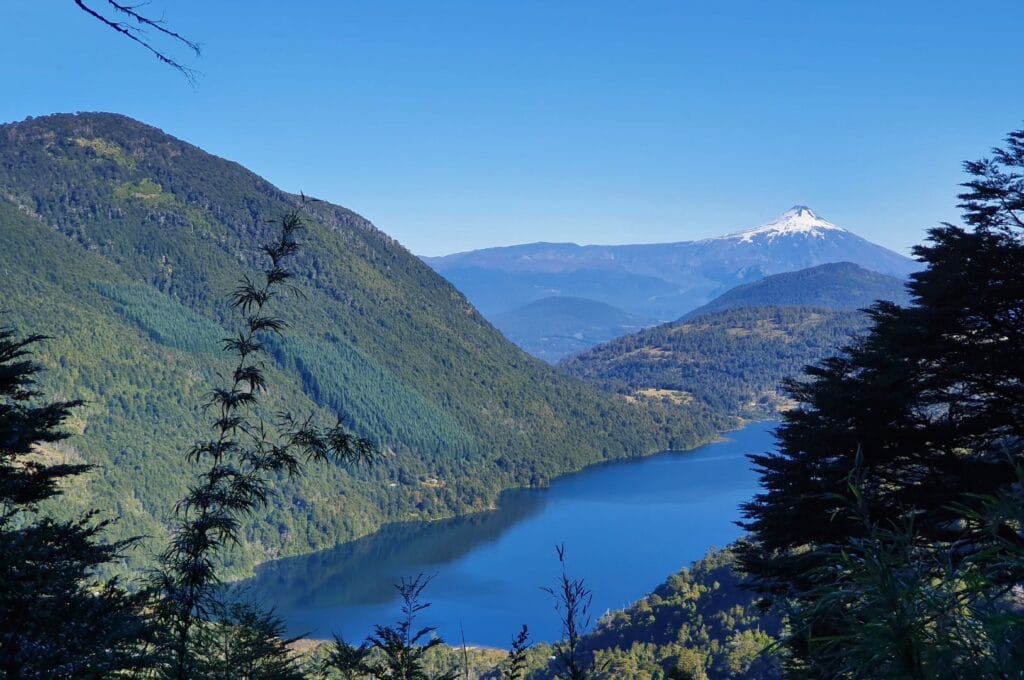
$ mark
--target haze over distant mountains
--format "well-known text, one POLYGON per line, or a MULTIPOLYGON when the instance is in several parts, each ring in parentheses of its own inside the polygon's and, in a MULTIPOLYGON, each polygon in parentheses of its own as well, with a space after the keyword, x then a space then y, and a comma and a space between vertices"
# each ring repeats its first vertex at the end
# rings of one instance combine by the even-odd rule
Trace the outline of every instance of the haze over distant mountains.
POLYGON ((581 337, 604 335, 610 337, 614 324, 596 332, 593 326, 565 329, 565 318, 527 305, 548 297, 584 298, 618 308, 617 314, 659 322, 677 319, 730 289, 775 274, 795 271, 828 263, 849 262, 874 272, 902 279, 919 267, 915 261, 868 241, 822 218, 805 206, 795 206, 773 220, 755 227, 714 238, 673 243, 606 246, 584 246, 568 243, 536 243, 472 251, 422 259, 461 290, 480 311, 522 347, 550 361, 551 343, 545 339, 558 336, 581 337))
POLYGON ((650 319, 631 314, 611 305, 590 299, 566 296, 551 296, 530 303, 520 308, 496 315, 491 321, 510 340, 538 358, 553 362, 602 342, 637 331, 655 323, 650 319))

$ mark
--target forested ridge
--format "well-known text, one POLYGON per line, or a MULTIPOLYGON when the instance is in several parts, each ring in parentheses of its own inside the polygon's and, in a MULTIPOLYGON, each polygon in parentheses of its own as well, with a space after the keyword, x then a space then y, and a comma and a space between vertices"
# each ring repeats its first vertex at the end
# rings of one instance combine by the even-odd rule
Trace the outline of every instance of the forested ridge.
POLYGON ((727 309, 648 329, 610 341, 561 362, 560 367, 568 373, 589 380, 629 398, 659 399, 665 404, 685 408, 696 404, 719 412, 752 417, 771 416, 789 403, 782 391, 783 378, 800 374, 805 366, 832 355, 868 325, 868 318, 861 312, 808 306, 759 306, 727 309))
POLYGON ((876 272, 850 262, 838 262, 825 264, 795 271, 772 275, 751 283, 737 286, 704 305, 686 314, 681 320, 687 320, 718 311, 741 307, 786 306, 811 306, 839 310, 854 310, 869 307, 880 299, 902 304, 910 302, 905 279, 876 272))
MULTIPOLYGON (((581 653, 587 666, 594 669, 593 677, 608 680, 619 678, 650 680, 673 677, 765 679, 781 677, 778 655, 769 652, 782 629, 781 619, 773 614, 765 614, 758 606, 756 594, 751 591, 746 578, 738 572, 733 549, 711 550, 703 559, 672 575, 650 594, 624 609, 604 614, 591 632, 581 640, 581 653)), ((559 664, 549 662, 527 677, 537 680, 559 678, 559 664)))
POLYGON ((909 299, 904 280, 869 270, 849 262, 840 262, 769 276, 755 282, 737 286, 677 320, 608 341, 561 362, 560 366, 569 374, 585 378, 628 397, 659 396, 668 403, 691 404, 695 402, 719 412, 756 417, 770 416, 791 403, 782 393, 782 380, 800 374, 805 367, 832 355, 870 325, 866 316, 859 311, 881 300, 905 304, 909 299))
MULTIPOLYGON (((236 332, 225 296, 255 264, 272 220, 300 201, 240 167, 123 116, 108 114, 54 115, 0 126, 0 210, 5 325, 51 336, 37 348, 46 389, 87 402, 73 419, 79 435, 54 454, 98 465, 96 473, 75 482, 66 497, 72 507, 102 507, 121 517, 113 529, 117 534, 163 536, 169 510, 190 479, 189 467, 176 455, 195 439, 211 382, 229 368, 219 349, 221 339, 236 332)), ((553 476, 602 460, 694 445, 712 437, 730 421, 695 408, 683 415, 651 404, 636 406, 565 377, 512 346, 477 313, 456 290, 359 215, 325 202, 306 203, 307 224, 295 266, 297 290, 281 313, 294 331, 270 342, 270 399, 276 408, 340 415, 347 426, 375 441, 387 454, 381 465, 355 472, 330 466, 284 485, 284 492, 263 515, 251 519, 229 562, 241 573, 258 560, 325 547, 367 533, 389 520, 438 517, 488 507, 502 488, 543 484, 553 476)))

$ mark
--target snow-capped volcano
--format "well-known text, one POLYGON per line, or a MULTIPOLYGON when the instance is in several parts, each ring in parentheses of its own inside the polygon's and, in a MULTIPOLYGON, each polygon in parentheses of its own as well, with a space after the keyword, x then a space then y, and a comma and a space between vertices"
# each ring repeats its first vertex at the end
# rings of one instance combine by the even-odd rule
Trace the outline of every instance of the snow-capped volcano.
POLYGON ((616 245, 581 245, 561 243, 533 243, 461 253, 424 260, 462 291, 485 316, 503 314, 550 296, 565 296, 598 301, 634 315, 657 320, 673 320, 730 289, 772 275, 786 273, 830 263, 851 262, 867 270, 902 278, 921 267, 913 260, 875 244, 823 218, 804 205, 797 205, 765 224, 717 237, 671 243, 616 245))
POLYGON ((798 205, 788 210, 772 221, 746 230, 729 234, 718 238, 736 240, 746 243, 772 241, 779 236, 803 235, 807 237, 824 238, 827 232, 845 232, 846 230, 820 217, 816 213, 806 206, 798 205))

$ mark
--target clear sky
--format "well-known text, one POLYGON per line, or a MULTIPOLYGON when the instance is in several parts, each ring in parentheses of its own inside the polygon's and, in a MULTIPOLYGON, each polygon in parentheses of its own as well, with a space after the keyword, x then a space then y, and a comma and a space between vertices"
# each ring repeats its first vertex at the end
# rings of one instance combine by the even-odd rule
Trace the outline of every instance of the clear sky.
POLYGON ((795 204, 805 204, 832 221, 902 253, 921 239, 925 228, 958 217, 955 200, 961 161, 983 155, 1009 131, 1024 125, 1024 2, 874 0, 607 2, 372 1, 154 0, 145 9, 204 46, 201 58, 173 52, 202 73, 193 89, 181 76, 76 9, 70 0, 1 0, 0 5, 0 63, 4 63, 0 121, 57 112, 101 110, 128 114, 254 170, 282 188, 327 199, 358 211, 419 255, 541 240, 589 243, 665 242, 710 236, 762 223, 795 204))

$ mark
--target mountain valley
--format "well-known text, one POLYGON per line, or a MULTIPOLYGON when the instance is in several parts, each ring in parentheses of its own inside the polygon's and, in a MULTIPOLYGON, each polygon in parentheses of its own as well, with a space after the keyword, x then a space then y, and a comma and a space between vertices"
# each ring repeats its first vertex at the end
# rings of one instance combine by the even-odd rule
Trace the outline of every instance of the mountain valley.
MULTIPOLYGON (((57 512, 72 514, 85 507, 104 507, 117 518, 112 535, 145 535, 157 543, 165 537, 173 506, 193 479, 185 454, 206 428, 205 404, 216 379, 232 370, 219 348, 241 319, 226 297, 251 270, 274 221, 301 201, 246 170, 129 118, 111 114, 50 115, 0 127, 0 223, 5 243, 0 255, 6 326, 52 338, 38 347, 46 391, 87 402, 76 415, 76 436, 51 455, 98 466, 69 490, 57 512)), ((278 308, 290 328, 280 339, 270 339, 268 419, 280 411, 341 420, 358 434, 369 437, 387 454, 381 463, 364 469, 320 465, 313 474, 286 484, 267 510, 245 527, 246 539, 227 554, 228 572, 241 574, 265 559, 323 548, 369 533, 388 521, 435 518, 492 507, 501 488, 545 485, 550 478, 598 461, 697 445, 731 424, 731 419, 695 408, 685 413, 653 404, 639 406, 600 391, 521 352, 486 322, 458 291, 359 215, 327 202, 309 203, 296 269, 297 296, 278 308)), ((145 564, 147 552, 136 550, 132 557, 145 564)))
POLYGON ((587 322, 574 320, 549 302, 539 309, 526 306, 554 296, 581 298, 615 307, 622 313, 649 320, 647 325, 676 320, 729 290, 777 274, 796 271, 830 263, 849 262, 876 273, 902 280, 919 267, 914 261, 868 241, 824 219, 805 206, 796 206, 761 226, 714 238, 673 243, 610 246, 540 243, 486 249, 422 259, 461 290, 478 309, 520 347, 546 360, 594 345, 613 328, 597 334, 588 331, 587 322), (551 352, 551 338, 576 338, 558 352, 551 352))

